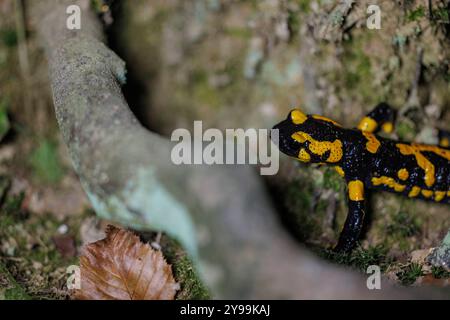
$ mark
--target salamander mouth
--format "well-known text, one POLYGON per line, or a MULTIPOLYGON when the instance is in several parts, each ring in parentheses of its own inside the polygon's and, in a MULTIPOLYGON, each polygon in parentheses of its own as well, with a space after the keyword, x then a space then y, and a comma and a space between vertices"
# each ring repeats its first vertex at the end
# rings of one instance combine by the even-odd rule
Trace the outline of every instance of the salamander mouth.
POLYGON ((281 152, 288 155, 293 157, 297 157, 300 149, 301 149, 302 145, 302 144, 295 140, 291 138, 290 134, 284 130, 279 128, 282 126, 281 125, 281 124, 274 126, 273 130, 274 129, 275 129, 279 130, 278 133, 279 138, 277 142, 271 134, 271 137, 272 141, 276 144, 281 152))
POLYGON ((279 147, 280 151, 288 155, 293 157, 297 157, 300 149, 301 149, 302 145, 302 144, 289 137, 288 138, 282 137, 280 140, 279 147))

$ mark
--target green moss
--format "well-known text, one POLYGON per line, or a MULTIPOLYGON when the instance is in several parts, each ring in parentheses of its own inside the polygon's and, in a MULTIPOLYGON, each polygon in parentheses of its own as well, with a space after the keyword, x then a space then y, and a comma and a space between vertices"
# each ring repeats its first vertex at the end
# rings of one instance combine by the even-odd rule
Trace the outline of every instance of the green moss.
POLYGON ((60 181, 63 175, 63 169, 61 165, 58 153, 58 149, 57 144, 47 139, 44 139, 40 141, 39 145, 33 152, 30 157, 30 162, 35 178, 41 182, 46 183, 56 183, 60 181))
POLYGON ((217 108, 222 105, 220 93, 214 88, 210 84, 208 80, 208 74, 205 70, 197 69, 191 73, 190 78, 190 84, 187 90, 186 95, 194 95, 188 98, 193 99, 201 103, 213 108, 217 108))
POLYGON ((15 286, 8 285, 2 286, 0 281, 0 296, 17 299, 26 297, 44 299, 65 299, 67 295, 64 290, 64 276, 66 267, 77 262, 77 257, 63 258, 54 245, 53 237, 58 234, 57 229, 62 224, 68 225, 74 234, 78 234, 79 222, 85 215, 74 216, 60 221, 52 214, 38 215, 29 214, 22 208, 23 194, 16 196, 7 196, 0 209, 0 236, 2 247, 0 254, 0 263, 6 271, 0 272, 0 276, 8 272, 9 278, 14 280, 15 286))
POLYGON ((296 0, 300 8, 301 12, 305 13, 309 13, 311 10, 311 1, 309 0, 296 0))
POLYGON ((286 195, 289 200, 288 202, 293 209, 300 210, 307 210, 311 208, 313 195, 312 194, 313 191, 311 187, 309 187, 307 183, 298 179, 289 184, 288 188, 286 191, 286 195))
POLYGON ((345 74, 345 81, 349 89, 355 89, 359 87, 363 83, 367 80, 370 75, 371 65, 370 61, 367 55, 366 55, 361 52, 356 51, 348 54, 348 62, 354 66, 348 70, 345 74))
POLYGON ((181 288, 177 295, 176 299, 183 300, 202 300, 210 298, 210 294, 195 270, 194 265, 180 245, 175 241, 166 236, 163 236, 161 244, 164 255, 168 263, 172 265, 172 269, 176 281, 180 283, 181 288))
POLYGON ((345 68, 335 68, 336 71, 331 74, 331 81, 339 83, 340 90, 344 91, 340 94, 355 96, 355 99, 362 100, 366 103, 370 103, 373 101, 379 101, 380 90, 376 90, 373 86, 373 81, 367 81, 373 78, 373 73, 371 60, 369 55, 363 49, 365 44, 370 41, 372 36, 371 33, 367 33, 364 37, 360 36, 351 37, 343 43, 344 47, 344 52, 342 55, 342 64, 345 68))
POLYGON ((442 8, 437 8, 433 10, 432 17, 433 15, 433 21, 436 22, 440 23, 449 24, 450 22, 449 13, 448 8, 444 7, 440 7, 442 8))
POLYGON ((0 141, 3 139, 8 132, 10 128, 10 124, 7 111, 7 105, 5 100, 1 99, 0 102, 0 141))
POLYGON ((313 191, 312 184, 299 179, 294 181, 288 185, 287 190, 285 190, 285 202, 288 212, 284 217, 293 230, 293 231, 302 241, 306 241, 320 235, 321 227, 319 215, 313 214, 312 210, 313 198, 313 191))
POLYGON ((287 12, 288 16, 287 21, 288 27, 291 34, 290 37, 292 38, 299 33, 300 27, 301 26, 300 19, 300 15, 298 11, 296 10, 288 10, 287 12))
POLYGON ((30 298, 23 288, 19 285, 11 275, 8 270, 4 267, 0 260, 0 300, 29 300, 30 298))
POLYGON ((396 125, 396 132, 398 135, 400 140, 409 141, 413 139, 416 134, 414 125, 410 122, 402 121, 403 122, 398 122, 396 125))
POLYGON ((14 47, 17 45, 18 41, 17 34, 15 29, 2 29, 4 30, 0 30, 0 36, 2 41, 5 46, 10 47, 14 47))
POLYGON ((16 286, 16 287, 8 289, 6 289, 4 294, 5 300, 29 300, 31 299, 26 293, 20 286, 16 286))
POLYGON ((14 195, 7 197, 3 206, 2 211, 6 213, 5 217, 17 218, 22 216, 22 213, 21 206, 25 196, 25 193, 21 192, 20 194, 14 195))
POLYGON ((411 263, 405 267, 399 272, 396 274, 402 284, 406 286, 412 285, 416 280, 419 277, 423 275, 422 266, 419 264, 415 263, 411 263))
POLYGON ((369 265, 376 265, 380 267, 381 271, 385 271, 389 265, 392 261, 387 255, 388 251, 386 247, 382 245, 372 246, 366 249, 359 247, 352 251, 352 253, 337 253, 333 251, 329 250, 323 250, 318 252, 320 256, 326 259, 338 264, 350 266, 355 269, 361 271, 365 273, 369 265))
POLYGON ((208 85, 201 84, 196 86, 195 87, 194 92, 194 96, 196 100, 209 106, 213 108, 217 108, 221 105, 220 101, 220 96, 217 91, 212 88, 208 85))
POLYGON ((387 226, 387 231, 388 235, 401 237, 403 238, 407 237, 411 237, 420 233, 420 227, 418 222, 416 218, 409 213, 405 211, 400 211, 399 213, 393 216, 393 220, 391 224, 387 226))
POLYGON ((325 213, 328 206, 329 202, 325 200, 319 199, 316 206, 315 207, 315 213, 318 214, 325 213))
POLYGON ((408 13, 406 17, 407 21, 411 22, 413 21, 417 21, 424 17, 425 17, 426 9, 424 8, 425 7, 421 5, 416 8, 408 13))
POLYGON ((344 183, 342 178, 333 168, 327 167, 325 170, 324 174, 323 183, 324 188, 335 190, 333 191, 338 192, 342 191, 344 183))

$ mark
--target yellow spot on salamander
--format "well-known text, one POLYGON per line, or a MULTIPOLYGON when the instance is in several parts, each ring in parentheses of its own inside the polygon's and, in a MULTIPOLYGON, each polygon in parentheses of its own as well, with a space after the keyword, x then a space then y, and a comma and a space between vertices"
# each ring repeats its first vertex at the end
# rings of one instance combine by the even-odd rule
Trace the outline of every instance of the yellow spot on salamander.
POLYGON ((398 177, 402 180, 407 180, 409 176, 409 171, 408 173, 407 169, 403 168, 398 171, 398 177))
POLYGON ((291 121, 295 124, 300 124, 304 123, 307 119, 308 118, 306 114, 297 109, 293 109, 295 110, 292 110, 290 115, 291 119, 291 121))
POLYGON ((349 181, 348 188, 349 196, 350 200, 355 201, 360 201, 364 200, 364 185, 362 181, 359 180, 349 181))
POLYGON ((375 120, 371 118, 366 116, 360 122, 357 128, 362 131, 373 132, 375 131, 378 126, 378 124, 375 120))
POLYGON ((366 131, 362 131, 362 133, 368 141, 366 144, 366 148, 369 152, 374 153, 376 153, 381 144, 374 134, 373 134, 370 132, 366 131))
POLYGON ((431 161, 426 158, 421 152, 432 152, 450 161, 450 150, 443 149, 436 146, 417 144, 414 143, 410 145, 400 143, 396 145, 400 151, 404 155, 414 155, 419 166, 421 168, 425 171, 424 181, 427 186, 430 187, 435 183, 435 168, 431 161))
POLYGON ((406 187, 407 186, 398 183, 392 178, 390 177, 383 176, 379 177, 373 177, 372 180, 371 180, 374 186, 385 185, 393 189, 397 192, 403 192, 406 187))
POLYGON ((335 126, 342 127, 340 124, 333 120, 323 116, 319 115, 313 115, 312 117, 315 119, 322 120, 328 122, 329 122, 335 125, 335 126))
POLYGON ((434 199, 437 203, 438 202, 442 200, 443 200, 446 195, 446 192, 444 191, 435 191, 434 194, 434 199))
POLYGON ((342 177, 346 176, 345 175, 344 171, 343 171, 342 167, 338 166, 335 166, 335 169, 338 174, 342 177))
POLYGON ((391 122, 385 122, 382 126, 382 130, 386 133, 392 133, 393 129, 393 123, 391 122))
POLYGON ((421 190, 421 188, 417 186, 413 186, 413 187, 407 196, 411 198, 416 197, 418 196, 421 190))
POLYGON ((305 143, 308 139, 308 137, 310 136, 303 132, 297 132, 293 134, 292 135, 291 137, 295 140, 300 143, 305 143))
POLYGON ((298 158, 299 160, 303 162, 309 162, 311 159, 311 157, 309 153, 303 148, 299 151, 298 158))
POLYGON ((446 137, 445 137, 441 139, 439 143, 440 145, 441 146, 446 148, 450 147, 450 140, 446 137))
POLYGON ((424 197, 429 198, 433 195, 433 191, 429 190, 422 190, 421 192, 424 197))
POLYGON ((328 141, 320 141, 316 140, 306 133, 301 131, 294 133, 291 137, 295 140, 301 143, 309 142, 309 151, 316 155, 321 156, 328 151, 331 152, 325 162, 335 163, 340 161, 343 155, 343 151, 342 142, 338 139, 332 142, 328 141))

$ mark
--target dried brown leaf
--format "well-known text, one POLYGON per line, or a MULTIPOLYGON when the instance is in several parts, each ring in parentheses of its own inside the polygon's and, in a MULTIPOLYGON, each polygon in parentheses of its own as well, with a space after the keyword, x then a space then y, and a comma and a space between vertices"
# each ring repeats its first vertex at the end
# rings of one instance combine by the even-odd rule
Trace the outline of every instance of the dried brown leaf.
POLYGON ((173 300, 179 287, 173 277, 170 265, 167 264, 161 252, 153 249, 147 244, 141 242, 137 236, 130 232, 109 225, 106 234, 106 238, 86 246, 80 258, 81 284, 81 289, 75 291, 73 298, 85 300, 173 300))

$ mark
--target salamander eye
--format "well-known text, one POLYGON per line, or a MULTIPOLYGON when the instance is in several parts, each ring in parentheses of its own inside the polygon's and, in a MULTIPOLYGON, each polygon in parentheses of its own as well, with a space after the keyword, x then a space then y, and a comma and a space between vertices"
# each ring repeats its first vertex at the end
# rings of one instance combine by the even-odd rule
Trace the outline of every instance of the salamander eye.
POLYGON ((306 114, 297 109, 295 109, 291 111, 290 116, 291 121, 295 124, 300 124, 304 123, 307 119, 308 118, 306 114))

